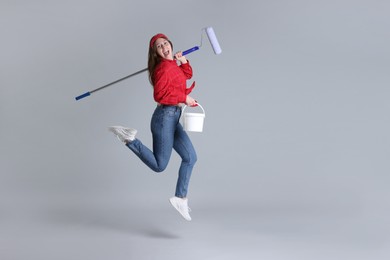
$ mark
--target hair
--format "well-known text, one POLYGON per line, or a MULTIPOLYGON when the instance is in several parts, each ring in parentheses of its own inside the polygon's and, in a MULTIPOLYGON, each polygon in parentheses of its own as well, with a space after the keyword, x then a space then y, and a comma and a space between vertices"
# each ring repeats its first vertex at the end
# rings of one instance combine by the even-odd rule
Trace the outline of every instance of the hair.
MULTIPOLYGON (((161 61, 162 58, 158 55, 157 50, 157 48, 154 43, 152 47, 149 47, 148 60, 148 61, 149 80, 153 87, 154 85, 154 73, 157 66, 161 61)), ((166 39, 170 44, 173 51, 173 46, 172 42, 168 39, 166 39)))

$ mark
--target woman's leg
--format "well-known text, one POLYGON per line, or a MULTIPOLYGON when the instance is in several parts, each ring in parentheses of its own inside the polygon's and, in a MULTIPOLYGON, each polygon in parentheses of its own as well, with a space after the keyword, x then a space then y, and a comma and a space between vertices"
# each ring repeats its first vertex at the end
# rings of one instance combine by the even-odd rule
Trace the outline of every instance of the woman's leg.
POLYGON ((173 147, 180 156, 182 160, 179 170, 178 178, 176 188, 175 196, 180 198, 184 198, 187 196, 189 183, 193 168, 197 160, 196 152, 188 135, 184 130, 181 124, 179 123, 176 128, 173 147))
POLYGON ((177 123, 180 116, 180 108, 173 106, 158 106, 154 112, 151 121, 151 128, 153 139, 153 152, 140 141, 141 140, 136 139, 133 141, 126 144, 146 165, 156 172, 161 172, 166 169, 167 166, 170 159, 174 142, 174 137, 177 123))

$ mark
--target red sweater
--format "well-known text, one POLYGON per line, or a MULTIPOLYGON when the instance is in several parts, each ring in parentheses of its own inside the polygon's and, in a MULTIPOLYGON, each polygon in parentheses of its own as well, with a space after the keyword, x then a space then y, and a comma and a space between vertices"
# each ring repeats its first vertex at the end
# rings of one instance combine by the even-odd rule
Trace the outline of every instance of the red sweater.
POLYGON ((186 80, 192 78, 192 68, 188 62, 179 66, 177 65, 176 60, 171 60, 163 59, 157 66, 154 73, 154 97, 155 101, 161 104, 168 105, 176 105, 180 103, 185 103, 186 97, 192 90, 195 86, 195 81, 187 90, 186 84, 186 80))

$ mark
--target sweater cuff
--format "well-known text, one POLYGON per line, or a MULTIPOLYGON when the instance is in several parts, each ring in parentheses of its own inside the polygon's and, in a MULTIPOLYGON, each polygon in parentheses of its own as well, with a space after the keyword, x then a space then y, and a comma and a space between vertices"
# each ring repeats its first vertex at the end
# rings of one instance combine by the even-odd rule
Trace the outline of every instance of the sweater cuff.
POLYGON ((187 63, 183 64, 180 64, 180 66, 186 67, 190 66, 190 63, 188 59, 187 58, 187 63))

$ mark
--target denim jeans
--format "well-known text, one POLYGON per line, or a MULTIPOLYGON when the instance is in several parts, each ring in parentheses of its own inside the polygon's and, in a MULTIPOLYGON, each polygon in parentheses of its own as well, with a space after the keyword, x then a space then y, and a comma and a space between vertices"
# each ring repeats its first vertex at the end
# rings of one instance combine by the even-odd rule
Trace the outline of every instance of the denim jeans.
POLYGON ((179 122, 181 114, 181 108, 177 106, 172 106, 162 105, 156 107, 151 120, 151 130, 153 138, 153 152, 138 139, 128 143, 126 145, 151 169, 156 172, 161 172, 165 170, 171 157, 172 149, 174 149, 180 156, 182 160, 179 170, 175 196, 182 198, 187 197, 189 182, 194 165, 197 160, 197 156, 195 150, 189 137, 179 122))

